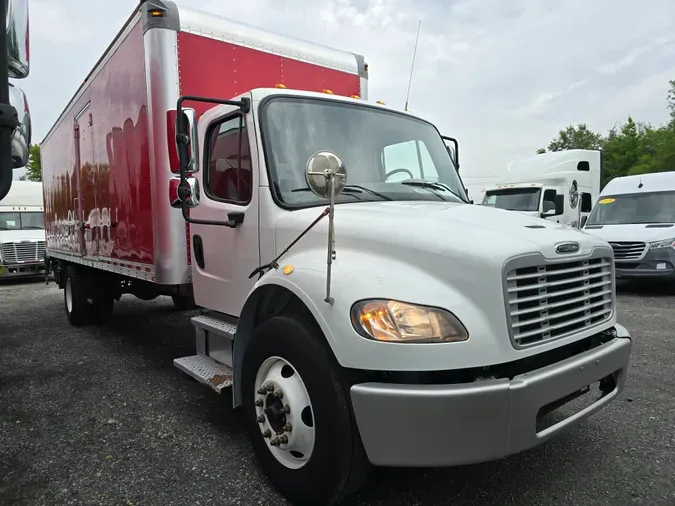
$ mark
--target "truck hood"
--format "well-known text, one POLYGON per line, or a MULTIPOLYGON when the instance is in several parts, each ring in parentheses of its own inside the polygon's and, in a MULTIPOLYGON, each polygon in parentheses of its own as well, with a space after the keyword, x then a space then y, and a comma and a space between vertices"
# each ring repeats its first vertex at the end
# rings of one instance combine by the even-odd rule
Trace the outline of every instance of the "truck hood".
MULTIPOLYGON (((422 252, 454 258, 470 255, 483 257, 488 261, 502 265, 505 259, 524 253, 539 252, 548 258, 561 258, 554 250, 558 243, 572 241, 580 244, 580 253, 585 253, 597 246, 607 246, 605 241, 562 225, 516 212, 474 205, 445 202, 376 202, 341 204, 335 207, 336 249, 347 248, 398 257, 406 257, 415 252, 422 252)), ((278 254, 305 229, 321 212, 320 208, 309 208, 288 213, 276 222, 276 247, 278 254)), ((292 250, 317 247, 326 247, 326 234, 328 219, 324 218, 323 222, 310 231, 292 250)), ((411 261, 415 262, 420 260, 414 256, 411 261)))
POLYGON ((40 229, 38 230, 0 230, 0 243, 10 242, 33 241, 45 241, 45 229, 40 229))
POLYGON ((675 225, 667 224, 663 224, 663 226, 654 227, 647 224, 624 224, 620 225, 604 225, 600 228, 583 228, 584 232, 609 242, 618 242, 631 241, 652 242, 675 237, 675 225))

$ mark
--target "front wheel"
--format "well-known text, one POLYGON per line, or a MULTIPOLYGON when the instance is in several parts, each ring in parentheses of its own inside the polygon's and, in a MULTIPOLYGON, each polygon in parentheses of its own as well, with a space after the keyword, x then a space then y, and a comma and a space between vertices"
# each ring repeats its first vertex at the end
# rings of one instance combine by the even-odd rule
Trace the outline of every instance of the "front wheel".
POLYGON ((295 504, 333 505, 357 491, 366 478, 370 469, 350 407, 346 385, 340 376, 339 366, 323 342, 324 338, 314 324, 295 318, 282 316, 273 318, 261 324, 254 332, 245 352, 242 375, 244 414, 255 452, 270 481, 281 493, 295 504))

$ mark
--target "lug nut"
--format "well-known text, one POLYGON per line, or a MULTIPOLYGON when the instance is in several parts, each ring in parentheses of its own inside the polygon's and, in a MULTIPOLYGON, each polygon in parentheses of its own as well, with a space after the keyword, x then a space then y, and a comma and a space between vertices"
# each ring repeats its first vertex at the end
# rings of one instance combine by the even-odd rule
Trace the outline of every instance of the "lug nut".
POLYGON ((262 433, 262 434, 264 438, 271 438, 271 431, 268 429, 262 433))
POLYGON ((292 430, 292 426, 290 422, 287 422, 282 428, 283 430, 287 432, 291 432, 292 430))
POLYGON ((288 437, 285 435, 284 435, 279 438, 280 444, 288 444, 288 437))
POLYGON ((285 405, 282 409, 283 413, 286 414, 290 414, 291 410, 289 405, 285 405))
POLYGON ((278 399, 282 399, 283 397, 283 392, 281 391, 276 391, 274 392, 273 393, 273 397, 277 398, 278 399))
POLYGON ((260 424, 265 422, 265 416, 263 415, 261 415, 257 417, 256 421, 260 424))
POLYGON ((279 446, 280 444, 281 443, 279 437, 275 438, 270 441, 270 445, 273 446, 279 446))
POLYGON ((258 407, 263 407, 264 403, 263 399, 259 399, 255 401, 255 406, 258 407))
POLYGON ((259 395, 263 395, 268 391, 265 388, 261 388, 257 390, 257 394, 259 395))

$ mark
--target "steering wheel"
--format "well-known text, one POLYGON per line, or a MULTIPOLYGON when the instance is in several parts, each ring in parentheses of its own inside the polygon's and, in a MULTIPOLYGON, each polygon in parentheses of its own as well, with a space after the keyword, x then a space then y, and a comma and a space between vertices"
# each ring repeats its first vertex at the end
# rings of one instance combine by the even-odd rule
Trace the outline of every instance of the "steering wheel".
POLYGON ((410 179, 413 179, 414 177, 413 173, 409 170, 405 168, 398 168, 400 169, 395 169, 385 174, 385 179, 387 179, 391 176, 398 173, 403 172, 407 173, 410 177, 410 179))

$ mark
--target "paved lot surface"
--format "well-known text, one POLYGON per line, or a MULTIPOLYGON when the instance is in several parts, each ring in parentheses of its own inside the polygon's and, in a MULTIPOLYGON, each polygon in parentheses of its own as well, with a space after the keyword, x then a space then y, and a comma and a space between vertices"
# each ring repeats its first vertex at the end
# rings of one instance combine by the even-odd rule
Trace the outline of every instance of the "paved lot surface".
MULTIPOLYGON (((104 328, 73 329, 66 323, 60 291, 37 281, 0 285, 0 505, 84 504, 125 505, 284 504, 259 470, 238 416, 228 401, 189 379, 172 366, 172 358, 193 353, 193 336, 188 313, 175 312, 169 299, 143 303, 129 296, 116 307, 116 319, 104 328)), ((499 462, 453 469, 425 470, 379 470, 356 503, 376 505, 585 505, 675 505, 675 297, 644 292, 620 294, 620 320, 635 336, 633 360, 626 392, 620 400, 562 437, 529 452, 499 462)))

